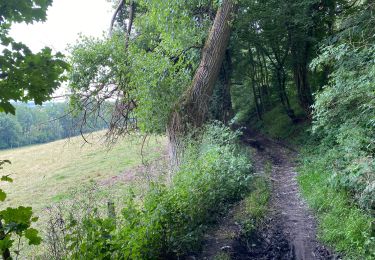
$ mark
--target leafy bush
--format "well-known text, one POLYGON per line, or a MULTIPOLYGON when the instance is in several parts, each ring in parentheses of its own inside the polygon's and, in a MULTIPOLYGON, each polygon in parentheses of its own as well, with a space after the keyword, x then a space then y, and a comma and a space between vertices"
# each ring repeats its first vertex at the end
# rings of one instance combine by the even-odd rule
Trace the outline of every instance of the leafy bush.
POLYGON ((237 142, 238 134, 220 124, 216 123, 205 127, 200 135, 193 140, 189 140, 181 167, 174 175, 170 183, 154 183, 142 198, 131 193, 127 197, 125 205, 117 219, 101 217, 95 210, 89 213, 79 222, 72 218, 68 220, 66 241, 69 254, 66 258, 98 258, 107 259, 114 258, 137 259, 154 259, 159 257, 170 258, 181 256, 189 252, 198 250, 206 227, 217 220, 219 216, 223 214, 230 204, 242 198, 247 192, 251 178, 251 166, 248 155, 241 150, 237 142))
POLYGON ((375 165, 374 161, 375 141, 374 133, 375 103, 373 79, 375 75, 375 61, 369 57, 375 57, 375 47, 356 49, 343 44, 336 47, 327 48, 318 62, 332 62, 337 70, 331 75, 331 81, 317 97, 315 106, 313 130, 322 141, 323 146, 330 158, 327 162, 327 167, 332 168, 333 174, 330 178, 332 184, 336 187, 343 187, 351 191, 361 206, 370 209, 375 209, 375 165))
POLYGON ((313 131, 320 140, 327 155, 325 167, 334 173, 329 177, 333 186, 337 188, 344 188, 352 194, 362 208, 375 210, 375 165, 374 161, 375 147, 375 86, 374 82, 375 72, 375 61, 374 28, 368 21, 374 21, 372 10, 373 6, 372 1, 361 1, 356 7, 356 11, 343 16, 340 21, 341 31, 331 39, 330 44, 322 48, 322 53, 312 62, 312 68, 319 69, 332 68, 329 81, 322 91, 316 95, 316 101, 314 107, 314 118, 313 131))

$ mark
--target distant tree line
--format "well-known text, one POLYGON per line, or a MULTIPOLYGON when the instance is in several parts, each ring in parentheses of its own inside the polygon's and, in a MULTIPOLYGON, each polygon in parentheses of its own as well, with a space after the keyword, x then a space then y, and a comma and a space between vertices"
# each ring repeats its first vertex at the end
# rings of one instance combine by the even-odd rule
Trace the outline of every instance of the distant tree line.
MULTIPOLYGON (((100 118, 84 116, 83 112, 78 113, 71 110, 69 104, 65 103, 49 103, 43 106, 39 106, 20 104, 16 104, 16 115, 0 113, 0 149, 5 149, 19 147, 28 145, 44 143, 69 137, 76 136, 82 133, 87 133, 108 128, 107 117, 104 110, 103 114, 100 118), (83 126, 83 119, 85 123, 83 126)), ((110 108, 109 102, 106 107, 110 108)))

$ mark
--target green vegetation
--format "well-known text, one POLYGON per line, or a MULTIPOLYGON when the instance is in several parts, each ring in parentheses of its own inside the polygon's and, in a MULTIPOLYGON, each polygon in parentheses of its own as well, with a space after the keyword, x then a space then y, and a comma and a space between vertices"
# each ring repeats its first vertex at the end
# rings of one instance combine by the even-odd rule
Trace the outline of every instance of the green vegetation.
MULTIPOLYGON (((69 197, 70 190, 74 189, 82 185, 88 184, 92 181, 96 182, 100 181, 109 180, 113 177, 129 170, 131 175, 137 175, 136 170, 131 170, 142 164, 141 154, 142 140, 138 137, 129 137, 122 140, 112 147, 107 147, 103 144, 104 140, 104 133, 94 133, 87 137, 92 144, 88 144, 80 137, 76 137, 45 144, 10 150, 0 151, 0 157, 9 159, 13 163, 2 171, 4 175, 10 175, 14 181, 11 185, 5 185, 4 190, 9 194, 9 198, 4 205, 31 205, 39 215, 44 207, 49 206, 52 202, 56 202, 69 197)), ((144 160, 151 161, 161 157, 165 152, 165 138, 152 137, 145 143, 144 148, 147 152, 144 153, 144 160)))
MULTIPOLYGON (((47 8, 51 5, 52 1, 48 1, 28 0, 21 3, 0 1, 0 45, 2 51, 0 55, 0 112, 10 113, 15 114, 15 109, 10 101, 19 101, 26 102, 32 100, 37 104, 41 105, 44 101, 49 100, 54 91, 59 87, 65 78, 63 74, 69 67, 67 63, 62 60, 63 56, 61 53, 53 54, 51 48, 45 47, 38 53, 34 53, 24 44, 13 40, 8 34, 12 24, 21 22, 32 23, 36 21, 45 21, 47 8)), ((31 223, 37 221, 32 216, 33 212, 31 207, 24 207, 21 206, 17 208, 9 207, 0 211, 0 252, 4 260, 12 258, 10 249, 16 240, 20 241, 22 237, 27 238, 30 245, 36 245, 40 243, 40 238, 37 230, 31 228, 31 223)), ((13 135, 18 129, 15 120, 9 120, 2 118, 0 120, 0 135, 13 135)), ((1 136, 0 145, 0 149, 5 142, 11 146, 15 143, 7 137, 1 136)), ((0 202, 4 201, 6 197, 6 193, 0 188, 0 202)), ((12 182, 11 178, 6 176, 1 178, 1 181, 12 182)), ((0 169, 2 169, 3 163, 8 161, 0 160, 0 169)), ((19 251, 19 247, 14 252, 18 259, 19 251)))
POLYGON ((116 219, 99 217, 94 212, 85 216, 82 221, 75 219, 73 215, 68 221, 66 233, 69 251, 65 252, 66 258, 89 258, 96 257, 105 258, 110 256, 116 258, 149 259, 174 257, 198 250, 207 225, 214 223, 219 217, 223 215, 230 204, 242 198, 249 189, 249 184, 252 178, 251 167, 248 156, 240 152, 237 142, 237 134, 231 132, 228 128, 217 124, 206 127, 199 140, 191 140, 182 164, 169 184, 159 183, 154 183, 142 199, 130 194, 126 203, 122 207, 121 213, 116 219), (116 227, 116 222, 122 224, 116 227))
MULTIPOLYGON (((76 117, 62 118, 40 127, 41 122, 57 117, 63 109, 58 105, 31 110, 18 106, 16 117, 2 114, 0 118, 0 149, 49 141, 68 136, 70 124, 78 124, 82 133, 108 126, 108 140, 116 140, 128 133, 168 134, 170 162, 169 179, 134 188, 126 197, 126 202, 116 206, 122 213, 104 215, 95 205, 80 216, 64 213, 64 235, 57 250, 49 252, 52 258, 78 259, 83 258, 118 258, 145 259, 179 257, 198 249, 206 227, 216 221, 230 204, 243 198, 249 190, 254 190, 244 201, 243 223, 246 230, 251 231, 266 212, 268 197, 267 180, 251 176, 248 154, 238 146, 237 135, 215 119, 234 127, 251 126, 275 138, 284 139, 307 151, 302 154, 300 182, 304 195, 318 215, 321 239, 349 258, 374 258, 375 164, 374 160, 375 144, 375 48, 374 3, 370 0, 300 0, 226 0, 218 1, 200 0, 182 1, 148 0, 112 1, 117 7, 113 17, 109 36, 98 39, 82 36, 72 48, 66 62, 60 53, 53 55, 49 47, 34 55, 23 43, 17 43, 7 35, 12 23, 42 21, 46 20, 46 10, 53 0, 26 0, 16 3, 0 2, 0 43, 3 51, 0 57, 0 112, 15 113, 14 101, 41 103, 49 99, 53 92, 67 78, 63 74, 67 69, 71 94, 69 108, 76 117)), ((93 145, 78 149, 77 138, 60 150, 63 141, 47 145, 0 152, 0 156, 11 160, 14 184, 3 187, 10 199, 7 203, 26 203, 34 205, 38 212, 51 201, 62 201, 70 196, 66 192, 79 184, 111 177, 126 169, 140 164, 140 158, 134 156, 140 145, 124 145, 125 139, 108 151, 93 145)), ((160 155, 160 150, 154 151, 156 139, 152 138, 148 153, 150 160, 160 155)), ((6 242, 5 228, 0 226, 0 243, 6 242)), ((158 175, 168 171, 159 169, 158 175)))
POLYGON ((375 256, 375 243, 374 224, 375 218, 365 211, 361 209, 353 203, 351 195, 343 189, 332 188, 329 182, 332 174, 326 169, 324 159, 320 154, 313 155, 306 153, 300 169, 299 181, 303 194, 306 198, 309 204, 317 213, 319 224, 319 236, 322 241, 342 252, 349 258, 356 259, 362 258, 371 259, 375 256))
POLYGON ((16 115, 0 114, 0 149, 5 149, 25 146, 28 145, 44 143, 66 138, 76 136, 80 134, 85 134, 108 128, 110 119, 110 111, 114 108, 112 104, 108 103, 104 105, 107 109, 103 109, 100 119, 92 116, 84 116, 83 112, 74 111, 65 103, 48 103, 43 106, 36 106, 17 104, 12 104, 16 109, 16 115), (82 123, 86 120, 84 124, 82 123))
POLYGON ((45 21, 47 8, 52 4, 52 1, 26 0, 21 3, 4 1, 0 1, 0 43, 2 47, 2 52, 0 56, 0 112, 15 113, 15 109, 10 101, 20 101, 25 102, 33 100, 37 104, 41 105, 45 101, 49 100, 54 91, 60 86, 62 81, 66 79, 63 74, 69 67, 67 63, 63 61, 63 56, 61 53, 53 54, 51 48, 46 47, 38 53, 34 53, 24 44, 16 41, 9 36, 9 30, 12 24, 23 22, 29 23, 45 21))
POLYGON ((220 252, 219 254, 215 256, 214 260, 230 260, 231 258, 229 254, 224 252, 220 252))
MULTIPOLYGON (((334 152, 336 148, 329 150, 325 142, 319 144, 320 140, 311 131, 308 124, 295 125, 286 123, 286 121, 281 119, 286 117, 276 108, 265 114, 263 122, 257 127, 276 138, 285 139, 298 146, 302 153, 299 157, 299 176, 298 178, 302 193, 310 206, 316 213, 318 220, 318 231, 319 239, 339 252, 343 254, 349 259, 373 259, 375 256, 375 241, 374 224, 375 219, 371 212, 367 209, 362 208, 356 202, 352 193, 344 187, 336 185, 333 178, 338 177, 332 174, 333 165, 338 165, 336 161, 340 154, 334 152), (269 122, 265 118, 273 118, 269 122)), ((266 196, 258 195, 256 197, 257 201, 261 201, 266 196)), ((256 216, 256 211, 251 214, 256 216)))
MULTIPOLYGON (((308 124, 295 125, 287 123, 281 119, 285 117, 277 107, 269 112, 265 113, 263 122, 257 128, 271 135, 275 138, 286 140, 299 148, 302 152, 299 156, 299 174, 298 178, 302 194, 307 201, 309 205, 316 213, 318 224, 318 235, 320 240, 344 255, 347 259, 373 259, 375 256, 375 241, 374 224, 375 219, 371 211, 362 207, 357 203, 351 191, 342 186, 335 185, 334 178, 338 177, 332 174, 333 165, 337 165, 338 154, 334 152, 336 148, 329 150, 325 143, 312 134, 308 124), (273 118, 269 122, 265 118, 273 118)), ((256 195, 257 201, 262 201, 263 195, 256 195)))
POLYGON ((269 203, 271 188, 269 179, 271 175, 272 166, 268 162, 264 170, 264 175, 255 177, 252 182, 250 186, 250 192, 244 199, 241 203, 243 203, 242 211, 236 213, 235 217, 241 226, 242 230, 241 239, 245 240, 250 239, 253 233, 256 229, 261 227, 263 219, 266 215, 269 209, 269 203))
MULTIPOLYGON (((11 257, 11 253, 10 250, 14 245, 17 250, 13 252, 19 257, 19 250, 20 242, 22 238, 26 238, 29 245, 39 245, 41 241, 41 237, 38 235, 38 231, 31 227, 32 223, 37 221, 38 218, 32 216, 33 212, 31 207, 23 207, 21 206, 17 208, 9 207, 3 210, 0 210, 0 251, 3 259, 7 259, 11 257)), ((5 182, 12 183, 13 179, 5 175, 1 177, 0 182, 5 182)), ((0 188, 0 202, 4 202, 7 196, 7 194, 0 188)), ((0 160, 0 170, 2 170, 4 164, 10 164, 10 161, 6 161, 0 160)))

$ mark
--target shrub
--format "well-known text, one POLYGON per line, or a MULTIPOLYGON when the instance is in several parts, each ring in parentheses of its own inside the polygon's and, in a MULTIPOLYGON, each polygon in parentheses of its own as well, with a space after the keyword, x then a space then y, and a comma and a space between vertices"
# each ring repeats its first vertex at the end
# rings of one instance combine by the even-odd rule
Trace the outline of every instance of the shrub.
POLYGON ((120 215, 116 220, 109 218, 104 218, 93 212, 84 217, 80 223, 71 218, 67 227, 68 233, 67 239, 68 253, 67 258, 95 258, 110 259, 114 258, 137 259, 173 258, 181 256, 189 252, 198 250, 206 227, 217 220, 226 210, 230 204, 242 198, 247 192, 251 178, 251 166, 248 154, 241 149, 238 143, 238 135, 219 123, 215 123, 204 128, 201 133, 195 135, 194 140, 189 138, 182 165, 174 175, 170 183, 153 183, 143 198, 130 193, 120 215))

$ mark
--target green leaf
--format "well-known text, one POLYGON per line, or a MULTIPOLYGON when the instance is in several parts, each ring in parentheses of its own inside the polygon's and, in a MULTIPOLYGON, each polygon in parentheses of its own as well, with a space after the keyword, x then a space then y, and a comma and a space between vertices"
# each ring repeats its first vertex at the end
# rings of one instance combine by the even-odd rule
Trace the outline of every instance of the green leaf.
POLYGON ((1 112, 9 113, 15 115, 15 109, 13 105, 12 106, 10 102, 0 102, 0 112, 1 112))
POLYGON ((37 230, 33 228, 30 228, 25 231, 25 236, 29 241, 29 245, 39 245, 41 243, 42 239, 39 235, 38 237, 38 232, 37 230))
POLYGON ((0 253, 4 252, 6 248, 7 249, 8 249, 12 247, 13 242, 14 241, 10 239, 10 236, 6 236, 4 239, 0 240, 0 253))
POLYGON ((6 194, 1 188, 0 190, 0 201, 4 201, 6 198, 6 194))
POLYGON ((12 223, 30 225, 30 220, 32 216, 32 208, 30 207, 25 207, 21 206, 17 208, 11 208, 9 207, 5 210, 1 211, 1 214, 3 218, 6 223, 12 223))
MULTIPOLYGON (((10 164, 12 163, 8 160, 0 160, 0 169, 4 168, 2 166, 5 164, 10 164)), ((0 110, 1 112, 1 108, 0 110)))
POLYGON ((12 183, 10 182, 13 182, 13 179, 8 176, 10 175, 5 175, 7 176, 2 176, 0 180, 3 181, 12 183))

